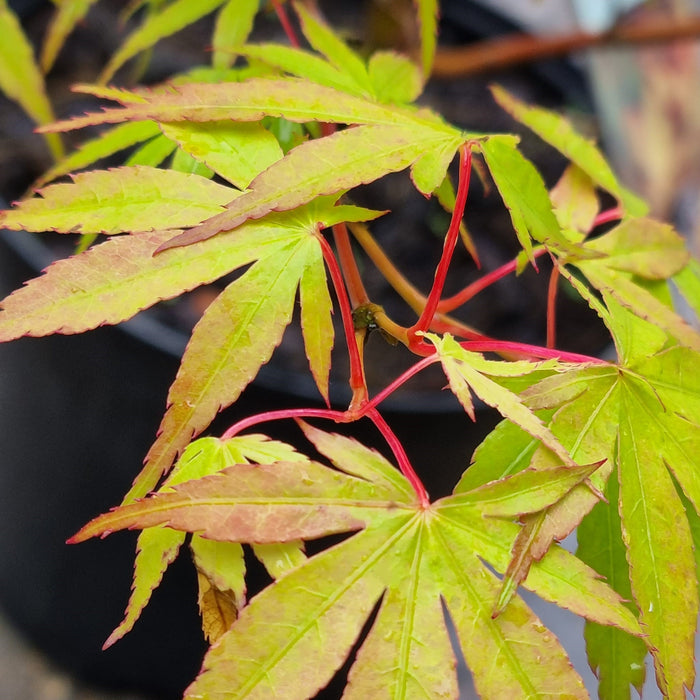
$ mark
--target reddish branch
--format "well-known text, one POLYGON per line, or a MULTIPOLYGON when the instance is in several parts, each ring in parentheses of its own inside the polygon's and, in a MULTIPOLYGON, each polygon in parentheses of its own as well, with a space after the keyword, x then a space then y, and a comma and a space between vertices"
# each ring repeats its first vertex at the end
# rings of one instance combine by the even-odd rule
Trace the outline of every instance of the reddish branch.
POLYGON ((321 245, 323 256, 331 276, 338 301, 349 353, 350 367, 350 377, 349 381, 353 394, 351 406, 360 406, 367 398, 367 391, 362 360, 356 339, 351 307, 342 274, 334 254, 325 238, 319 234, 318 239, 321 245))
POLYGON ((622 25, 601 33, 576 32, 560 36, 543 37, 517 33, 486 40, 462 47, 438 49, 433 66, 433 77, 448 79, 507 68, 511 66, 554 57, 593 47, 634 44, 662 43, 674 40, 688 40, 700 37, 700 16, 677 19, 659 15, 634 24, 622 25))

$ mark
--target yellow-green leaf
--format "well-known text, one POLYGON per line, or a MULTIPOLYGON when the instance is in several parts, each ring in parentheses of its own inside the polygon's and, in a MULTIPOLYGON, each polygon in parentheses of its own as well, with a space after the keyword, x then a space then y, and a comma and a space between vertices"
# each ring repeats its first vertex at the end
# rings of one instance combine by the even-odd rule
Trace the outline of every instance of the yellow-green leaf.
POLYGON ((49 185, 38 192, 42 197, 23 200, 13 209, 0 213, 0 225, 9 229, 42 232, 46 231, 113 234, 128 231, 142 231, 172 229, 192 226, 222 211, 225 205, 237 196, 240 192, 198 176, 143 166, 125 167, 109 170, 95 170, 74 175, 73 182, 49 185))
POLYGON ((257 175, 282 157, 282 150, 273 134, 259 124, 253 123, 236 124, 229 121, 204 123, 186 122, 161 123, 163 133, 178 144, 182 149, 239 189, 246 189, 250 183, 257 175))
MULTIPOLYGON (((299 145, 253 180, 250 189, 229 206, 225 212, 173 239, 169 245, 178 246, 187 245, 233 229, 248 219, 261 217, 273 210, 280 211, 292 209, 308 202, 318 196, 341 192, 353 187, 373 181, 388 173, 403 170, 411 165, 432 148, 444 148, 446 144, 454 150, 459 146, 454 137, 443 132, 431 133, 419 128, 372 125, 363 125, 335 133, 330 136, 299 145)), ((444 171, 439 180, 431 183, 429 187, 436 187, 444 176, 444 171)))
POLYGON ((65 0, 58 4, 43 43, 40 62, 43 72, 47 73, 53 65, 56 57, 63 46, 67 37, 85 16, 96 0, 65 0))
POLYGON ((175 0, 158 12, 148 16, 144 23, 131 34, 120 48, 110 59, 100 76, 100 83, 107 83, 118 69, 127 61, 142 51, 151 47, 161 39, 182 29, 210 13, 225 2, 225 0, 200 0, 195 3, 188 0, 175 0))
POLYGON ((596 146, 578 133, 566 119, 551 111, 540 107, 527 105, 511 95, 501 87, 493 86, 492 91, 498 103, 516 119, 530 128, 545 141, 549 143, 590 176, 595 183, 618 198, 631 216, 643 216, 648 210, 647 205, 638 197, 620 185, 610 167, 596 146))
POLYGON ((255 16, 259 8, 259 0, 228 0, 217 15, 212 42, 213 50, 212 63, 216 69, 229 68, 235 61, 237 54, 236 49, 246 41, 252 29, 255 16))
MULTIPOLYGON (((19 103, 29 116, 38 124, 46 124, 54 120, 53 110, 47 95, 43 77, 36 63, 33 50, 23 30, 17 17, 7 4, 7 0, 0 0, 0 35, 3 39, 0 43, 0 90, 13 100, 19 103)), ((62 156, 63 151, 60 139, 54 137, 45 139, 55 160, 62 156)))

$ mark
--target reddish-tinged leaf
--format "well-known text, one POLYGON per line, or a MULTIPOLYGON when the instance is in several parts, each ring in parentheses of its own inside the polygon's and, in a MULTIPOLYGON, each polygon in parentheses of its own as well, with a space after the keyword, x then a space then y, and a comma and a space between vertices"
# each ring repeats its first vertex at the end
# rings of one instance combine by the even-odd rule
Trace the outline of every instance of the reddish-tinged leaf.
MULTIPOLYGON (((382 125, 442 127, 443 131, 453 131, 437 115, 424 109, 383 105, 374 100, 296 78, 253 78, 242 82, 229 82, 221 84, 201 83, 189 83, 168 86, 167 90, 144 90, 136 94, 120 90, 112 93, 111 97, 126 106, 54 123, 41 129, 45 131, 66 131, 98 124, 150 119, 162 122, 185 121, 203 122, 232 120, 257 122, 265 116, 281 117, 294 122, 320 121, 347 124, 373 124, 382 125)), ((80 92, 92 93, 100 92, 100 88, 80 85, 80 92)))
POLYGON ((222 4, 226 0, 200 0, 195 3, 185 0, 175 0, 158 12, 149 15, 144 23, 135 30, 131 34, 117 52, 113 54, 100 76, 100 82, 107 83, 119 68, 127 61, 142 51, 152 46, 161 39, 182 29, 208 14, 222 4))
POLYGON ((217 16, 212 42, 213 48, 212 62, 214 67, 218 69, 230 67, 235 61, 237 54, 236 49, 246 41, 252 29, 255 16, 259 8, 259 0, 227 0, 226 4, 222 7, 217 16))
MULTIPOLYGON (((204 540, 196 536, 192 540, 200 585, 200 607, 206 632, 216 633, 217 623, 225 624, 233 610, 230 603, 235 602, 236 611, 245 601, 244 569, 240 546, 204 540)), ((306 461, 306 457, 295 452, 292 447, 260 435, 246 435, 223 440, 215 438, 202 438, 189 445, 160 490, 165 491, 180 483, 216 473, 233 464, 246 463, 250 460, 271 463, 279 460, 306 461)), ((104 647, 108 647, 130 631, 150 599, 152 592, 160 583, 166 568, 175 559, 186 533, 168 528, 154 527, 145 529, 139 536, 132 589, 124 620, 110 636, 104 647)), ((278 569, 299 559, 298 545, 267 545, 290 551, 278 551, 278 569)))
POLYGON ((161 231, 115 237, 76 256, 53 263, 42 276, 31 281, 2 301, 0 316, 0 340, 5 341, 26 335, 39 336, 55 333, 78 333, 105 324, 115 324, 125 320, 162 299, 172 298, 183 292, 213 281, 229 272, 298 238, 298 232, 289 233, 274 220, 247 223, 232 237, 225 236, 196 246, 155 255, 155 250, 172 236, 173 231, 161 231))
MULTIPOLYGON (((123 528, 164 523, 225 541, 282 542, 295 535, 311 537, 356 529, 363 530, 310 559, 298 561, 276 582, 254 598, 206 656, 203 672, 189 689, 186 697, 311 697, 344 661, 376 602, 384 596, 378 614, 351 671, 347 697, 378 696, 390 689, 395 697, 454 697, 457 688, 453 658, 442 612, 442 601, 451 612, 477 687, 488 696, 515 697, 524 689, 534 696, 555 691, 582 698, 581 683, 558 643, 518 599, 495 621, 489 615, 500 583, 481 561, 503 571, 519 526, 484 514, 479 505, 495 506, 493 513, 519 512, 538 475, 531 471, 510 479, 511 492, 500 482, 468 494, 447 498, 425 509, 403 478, 373 451, 305 425, 308 436, 353 476, 313 462, 284 462, 273 465, 231 467, 214 476, 178 485, 173 492, 161 493, 98 518, 76 535, 75 541, 123 528), (310 667, 302 661, 310 657, 316 662, 310 667), (539 662, 546 655, 547 667, 539 662)), ((531 571, 528 584, 546 599, 555 601, 589 618, 639 634, 638 624, 616 595, 576 558, 555 546, 531 571)), ((555 476, 559 486, 547 486, 549 499, 557 497, 570 481, 572 470, 561 469, 555 476)))
POLYGON ((223 206, 239 195, 237 191, 198 176, 143 166, 136 166, 105 170, 97 170, 73 175, 73 182, 50 185, 39 191, 42 197, 23 200, 14 209, 1 212, 0 225, 13 230, 46 231, 113 234, 118 232, 172 229, 193 226, 222 211, 223 206))
POLYGON ((168 408, 161 423, 158 437, 147 455, 146 465, 127 496, 127 500, 144 494, 153 488, 159 477, 168 470, 173 461, 194 435, 199 434, 211 421, 220 409, 233 403, 257 373, 261 365, 268 361, 291 319, 296 291, 300 277, 318 243, 307 235, 296 243, 278 249, 252 266, 244 275, 229 285, 209 307, 196 326, 182 359, 182 363, 168 396, 168 408))
POLYGON ((328 137, 301 144, 253 180, 248 191, 231 204, 225 212, 173 239, 171 246, 182 246, 214 236, 220 232, 233 229, 248 219, 261 217, 273 210, 278 211, 293 209, 321 195, 340 192, 377 179, 390 172, 399 171, 409 166, 432 148, 442 148, 448 141, 456 149, 458 145, 454 136, 413 127, 365 125, 335 133, 328 137))
POLYGON ((104 535, 121 529, 148 528, 163 524, 178 530, 197 532, 210 539, 233 542, 278 543, 361 529, 368 523, 382 518, 384 510, 405 511, 412 503, 398 504, 391 493, 376 485, 329 469, 322 465, 309 461, 291 463, 281 462, 270 465, 236 465, 211 476, 177 485, 173 489, 118 508, 93 520, 72 538, 70 542, 80 542, 97 535, 104 535))
POLYGON ((335 670, 341 665, 390 577, 396 577, 405 557, 402 536, 410 519, 408 514, 394 514, 376 526, 357 534, 345 543, 310 559, 306 565, 293 571, 255 597, 243 611, 232 629, 205 657, 202 673, 186 692, 185 697, 191 699, 224 695, 230 698, 258 698, 283 697, 287 700, 301 700, 312 696, 330 680, 335 670))

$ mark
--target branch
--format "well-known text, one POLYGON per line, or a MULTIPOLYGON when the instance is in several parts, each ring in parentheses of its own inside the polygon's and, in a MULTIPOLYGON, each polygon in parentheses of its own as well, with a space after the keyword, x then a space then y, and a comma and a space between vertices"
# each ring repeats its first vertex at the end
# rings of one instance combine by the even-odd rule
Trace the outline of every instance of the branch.
POLYGON ((690 40, 700 36, 700 16, 677 19, 662 16, 650 17, 639 23, 619 26, 607 31, 598 33, 576 32, 559 36, 543 37, 517 33, 485 40, 463 47, 438 49, 431 74, 436 78, 449 79, 506 68, 511 66, 564 55, 585 49, 604 46, 663 43, 675 40, 690 40))

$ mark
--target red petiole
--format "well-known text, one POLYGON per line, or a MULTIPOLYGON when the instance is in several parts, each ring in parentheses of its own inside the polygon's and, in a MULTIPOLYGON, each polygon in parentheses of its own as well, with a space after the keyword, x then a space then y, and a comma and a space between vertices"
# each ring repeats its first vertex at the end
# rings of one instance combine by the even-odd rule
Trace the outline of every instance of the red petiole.
POLYGON ((296 35, 296 33, 283 4, 280 0, 272 0, 272 4, 275 12, 286 35, 291 45, 296 48, 300 47, 300 43, 296 35))
MULTIPOLYGON (((518 265, 518 259, 516 258, 501 266, 472 283, 456 294, 440 301, 437 308, 438 312, 447 313, 464 304, 486 288, 515 271, 518 265)), ((533 251, 533 256, 536 258, 541 256, 548 251, 544 248, 538 248, 533 251)))
POLYGON ((437 310, 442 294, 448 271, 454 252, 459 235, 460 224, 464 213, 470 181, 472 155, 470 142, 465 142, 460 148, 460 158, 459 179, 455 205, 443 247, 442 255, 437 267, 433 284, 425 306, 418 320, 408 331, 409 341, 411 349, 424 344, 423 340, 418 334, 425 331, 429 328, 437 310))

